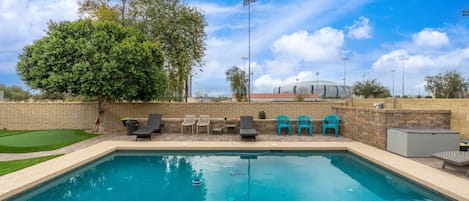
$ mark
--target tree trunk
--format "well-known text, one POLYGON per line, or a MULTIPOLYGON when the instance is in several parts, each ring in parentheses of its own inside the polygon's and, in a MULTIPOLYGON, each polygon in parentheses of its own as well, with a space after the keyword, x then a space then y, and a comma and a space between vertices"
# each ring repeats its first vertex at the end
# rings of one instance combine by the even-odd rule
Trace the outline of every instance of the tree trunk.
POLYGON ((100 96, 99 98, 98 96, 98 120, 99 118, 98 124, 99 122, 98 128, 98 132, 100 133, 104 133, 105 129, 105 121, 104 114, 105 108, 104 108, 106 101, 106 97, 104 97, 100 96))

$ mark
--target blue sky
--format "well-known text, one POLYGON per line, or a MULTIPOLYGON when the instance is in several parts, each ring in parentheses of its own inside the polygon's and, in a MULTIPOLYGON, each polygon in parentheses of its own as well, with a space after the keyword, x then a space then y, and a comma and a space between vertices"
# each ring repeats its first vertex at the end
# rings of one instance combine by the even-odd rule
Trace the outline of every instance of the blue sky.
MULTIPOLYGON (((252 89, 253 93, 271 93, 273 87, 298 81, 327 80, 342 84, 345 70, 347 86, 364 79, 376 79, 392 91, 394 74, 394 90, 396 95, 402 95, 402 76, 404 68, 404 90, 406 95, 426 95, 424 88, 424 77, 455 69, 469 79, 469 17, 462 16, 462 11, 469 8, 469 1, 415 0, 273 0, 257 0, 251 7, 251 53, 252 89), (342 61, 344 57, 348 58, 347 62, 342 61)), ((241 57, 248 57, 248 13, 241 0, 187 0, 187 4, 199 7, 205 13, 208 24, 207 31, 207 48, 203 71, 196 74, 193 81, 193 94, 224 95, 230 94, 230 88, 225 76, 225 71, 232 66, 248 69, 248 65, 241 57)), ((0 5, 0 83, 25 86, 15 73, 17 58, 23 47, 42 37, 49 21, 73 20, 78 18, 76 0, 1 0, 0 5)))

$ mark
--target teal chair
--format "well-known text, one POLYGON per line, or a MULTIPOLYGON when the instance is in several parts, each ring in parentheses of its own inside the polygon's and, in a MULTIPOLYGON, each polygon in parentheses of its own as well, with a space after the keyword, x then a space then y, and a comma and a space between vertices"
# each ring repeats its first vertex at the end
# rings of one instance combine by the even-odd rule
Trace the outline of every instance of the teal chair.
POLYGON ((336 137, 338 137, 339 130, 339 126, 340 118, 338 115, 332 114, 328 114, 330 115, 325 116, 322 121, 322 131, 323 135, 326 135, 326 132, 328 128, 334 129, 336 137))
POLYGON ((302 135, 301 134, 301 129, 305 128, 306 129, 307 129, 309 135, 312 136, 313 128, 313 121, 311 117, 304 115, 297 117, 297 124, 298 136, 302 135))
POLYGON ((286 129, 286 133, 290 135, 291 135, 292 131, 292 122, 290 118, 286 115, 279 115, 276 117, 277 127, 277 134, 280 135, 281 129, 284 128, 286 129))

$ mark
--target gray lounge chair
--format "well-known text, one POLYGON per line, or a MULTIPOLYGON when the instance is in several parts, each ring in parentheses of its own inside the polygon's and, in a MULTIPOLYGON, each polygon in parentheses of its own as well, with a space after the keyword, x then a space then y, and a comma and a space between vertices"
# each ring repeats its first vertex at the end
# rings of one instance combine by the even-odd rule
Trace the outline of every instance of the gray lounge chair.
POLYGON ((441 152, 433 154, 431 155, 434 157, 443 160, 443 163, 442 168, 444 169, 446 165, 457 169, 466 169, 466 176, 469 176, 469 152, 465 151, 447 151, 445 152, 441 152))
POLYGON ((251 116, 240 116, 240 132, 241 138, 251 138, 255 139, 257 135, 257 131, 254 126, 253 117, 251 116))
POLYGON ((162 128, 163 124, 161 124, 161 114, 149 114, 148 120, 146 126, 140 129, 136 130, 133 134, 136 135, 136 140, 138 140, 140 138, 149 138, 151 141, 152 134, 155 133, 160 133, 161 135, 161 126, 162 128))

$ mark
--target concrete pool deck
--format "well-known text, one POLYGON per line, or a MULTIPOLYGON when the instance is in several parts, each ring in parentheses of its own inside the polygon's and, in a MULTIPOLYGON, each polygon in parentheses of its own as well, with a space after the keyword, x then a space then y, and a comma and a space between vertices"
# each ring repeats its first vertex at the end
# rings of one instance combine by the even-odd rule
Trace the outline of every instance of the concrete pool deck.
POLYGON ((153 141, 134 141, 135 136, 120 136, 111 140, 104 140, 93 144, 89 144, 63 156, 0 177, 0 201, 7 198, 91 161, 117 150, 345 150, 349 151, 387 168, 450 197, 457 200, 469 200, 469 192, 467 188, 469 184, 469 179, 440 170, 422 163, 417 160, 402 157, 380 149, 342 137, 338 138, 318 135, 312 137, 304 136, 290 136, 260 135, 257 141, 239 141, 239 135, 185 135, 156 135, 153 141))

